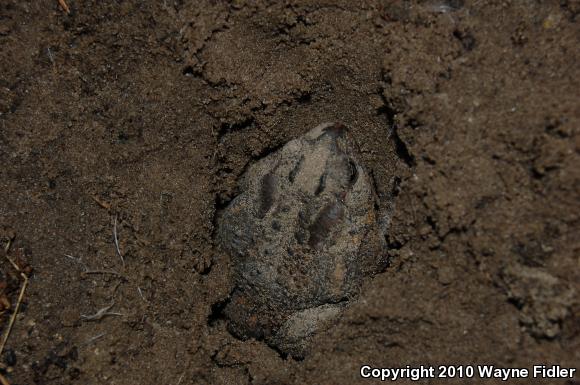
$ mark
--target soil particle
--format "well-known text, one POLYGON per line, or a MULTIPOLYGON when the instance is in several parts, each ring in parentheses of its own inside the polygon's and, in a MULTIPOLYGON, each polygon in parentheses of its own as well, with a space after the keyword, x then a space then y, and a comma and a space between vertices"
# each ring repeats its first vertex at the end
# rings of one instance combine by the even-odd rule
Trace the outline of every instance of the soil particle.
POLYGON ((575 290, 548 273, 539 269, 516 265, 505 269, 503 273, 504 280, 509 299, 521 310, 520 317, 521 323, 536 337, 553 339, 561 333, 561 326, 564 320, 568 317, 577 296, 575 290))

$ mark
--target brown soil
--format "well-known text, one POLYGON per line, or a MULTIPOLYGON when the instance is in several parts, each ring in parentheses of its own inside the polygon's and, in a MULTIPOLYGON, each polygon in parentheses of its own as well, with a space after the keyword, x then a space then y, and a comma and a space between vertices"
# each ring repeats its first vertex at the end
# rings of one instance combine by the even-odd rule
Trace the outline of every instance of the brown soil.
MULTIPOLYGON (((350 1, 94 1, 67 0, 72 12, 66 15, 56 0, 33 1, 3 0, 0 6, 0 228, 3 248, 15 233, 8 255, 33 268, 24 302, 3 355, 5 377, 17 384, 331 384, 373 383, 358 376, 362 363, 385 367, 412 364, 495 364, 514 367, 543 363, 575 367, 580 361, 580 248, 579 233, 580 197, 580 4, 576 1, 350 1), (261 341, 240 341, 229 334, 220 310, 231 289, 231 260, 214 246, 214 214, 235 194, 237 178, 251 162, 324 121, 340 121, 351 127, 382 200, 396 199, 388 236, 390 267, 366 282, 357 300, 331 330, 318 336, 312 353, 303 360, 284 357, 261 341), (85 318, 110 305, 111 314, 91 321, 85 318), (123 264, 116 250, 113 233, 115 221, 123 264)), ((20 277, 2 257, 2 297, 4 331, 14 309, 20 277)))

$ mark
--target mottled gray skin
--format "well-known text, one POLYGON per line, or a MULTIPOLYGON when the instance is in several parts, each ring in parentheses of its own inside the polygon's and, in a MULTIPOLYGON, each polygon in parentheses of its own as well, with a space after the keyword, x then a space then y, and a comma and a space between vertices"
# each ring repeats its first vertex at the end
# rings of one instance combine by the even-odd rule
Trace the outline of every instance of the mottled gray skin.
POLYGON ((379 267, 384 239, 380 234, 375 211, 375 196, 370 178, 358 161, 356 147, 347 129, 340 124, 324 123, 252 165, 243 176, 240 184, 241 192, 222 213, 218 221, 218 242, 231 254, 235 269, 235 288, 225 312, 230 321, 229 328, 235 334, 243 338, 254 337, 263 339, 283 352, 299 357, 306 354, 311 337, 319 330, 327 327, 339 315, 340 311, 357 292, 364 276, 373 273, 379 267))

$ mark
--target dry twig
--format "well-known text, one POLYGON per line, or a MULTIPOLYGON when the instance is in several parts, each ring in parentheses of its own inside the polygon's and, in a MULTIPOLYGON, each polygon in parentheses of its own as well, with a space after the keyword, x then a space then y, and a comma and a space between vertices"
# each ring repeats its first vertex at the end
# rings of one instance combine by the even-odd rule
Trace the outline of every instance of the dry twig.
POLYGON ((16 263, 8 256, 8 252, 12 243, 10 239, 5 247, 4 253, 6 258, 10 263, 18 272, 23 280, 23 281, 15 308, 11 317, 7 328, 0 345, 0 353, 1 355, 12 330, 14 324, 27 287, 28 283, 28 277, 16 263))
POLYGON ((73 255, 65 254, 64 256, 70 259, 81 265, 83 271, 81 273, 82 275, 101 274, 107 274, 117 276, 121 278, 126 279, 126 277, 120 273, 114 270, 105 270, 99 269, 93 270, 89 269, 87 265, 82 261, 82 257, 78 257, 78 258, 71 256, 73 255))
POLYGON ((86 346, 103 337, 108 333, 101 333, 97 335, 92 337, 81 345, 82 346, 86 346))
POLYGON ((0 384, 3 385, 11 385, 9 381, 1 374, 0 375, 0 384))
POLYGON ((105 209, 110 210, 111 208, 111 204, 105 201, 100 199, 97 195, 92 195, 93 200, 100 206, 105 209))
POLYGON ((125 277, 121 274, 113 270, 90 270, 86 269, 81 273, 84 274, 88 274, 86 275, 93 274, 106 274, 113 275, 123 278, 125 277))
POLYGON ((141 297, 143 300, 143 301, 147 302, 147 301, 144 296, 140 287, 137 287, 138 292, 141 297))
POLYGON ((118 237, 117 234, 117 214, 116 216, 115 214, 113 231, 114 241, 117 253, 119 256, 122 262, 123 266, 125 266, 125 263, 124 258, 120 250, 118 237))
POLYGON ((70 9, 65 0, 58 0, 59 4, 64 11, 68 14, 70 13, 70 9))
POLYGON ((95 314, 91 315, 81 315, 81 318, 86 321, 97 321, 107 316, 122 316, 123 314, 116 312, 109 312, 110 309, 114 306, 115 302, 114 301, 109 305, 104 307, 98 310, 95 314))

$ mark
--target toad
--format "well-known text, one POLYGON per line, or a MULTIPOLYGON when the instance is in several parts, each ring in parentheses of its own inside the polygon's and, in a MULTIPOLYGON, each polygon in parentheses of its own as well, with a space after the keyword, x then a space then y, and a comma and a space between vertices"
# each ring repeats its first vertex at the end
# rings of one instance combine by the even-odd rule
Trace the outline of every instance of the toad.
POLYGON ((358 292, 363 278, 374 273, 384 265, 383 255, 384 239, 378 225, 376 209, 376 196, 370 176, 360 163, 356 145, 349 130, 340 123, 324 123, 251 165, 240 179, 240 192, 218 216, 217 242, 230 254, 234 268, 234 288, 224 312, 229 320, 229 330, 238 337, 262 339, 280 351, 295 357, 303 357, 307 352, 313 336, 331 325, 358 292))

